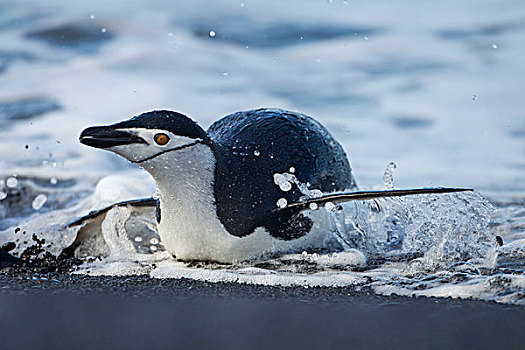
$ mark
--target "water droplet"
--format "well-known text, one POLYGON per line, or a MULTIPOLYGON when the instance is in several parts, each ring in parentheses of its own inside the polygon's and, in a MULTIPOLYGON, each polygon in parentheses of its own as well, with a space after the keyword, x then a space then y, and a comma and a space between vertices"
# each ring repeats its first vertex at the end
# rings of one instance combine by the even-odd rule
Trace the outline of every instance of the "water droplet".
POLYGON ((309 206, 310 209, 313 210, 317 210, 318 208, 318 204, 316 203, 310 203, 309 206))
POLYGON ((106 28, 102 28, 101 31, 102 33, 106 33, 107 31, 107 29, 106 28))
POLYGON ((477 95, 472 95, 472 100, 475 101, 479 98, 478 97, 477 95))
POLYGON ((47 196, 44 194, 40 194, 33 200, 32 204, 32 208, 37 211, 41 209, 47 201, 47 196))
POLYGON ((6 198, 8 194, 6 192, 0 191, 0 201, 5 199, 6 198))
POLYGON ((143 240, 142 236, 136 236, 134 239, 135 242, 142 242, 143 240))
POLYGON ((171 32, 169 32, 168 35, 170 37, 172 37, 174 34, 171 32))
POLYGON ((393 175, 395 168, 396 170, 396 165, 394 162, 390 162, 387 166, 384 173, 383 177, 383 181, 386 189, 390 190, 394 189, 394 182, 393 175))
POLYGON ((51 179, 50 177, 50 182, 52 185, 56 185, 58 182, 57 178, 53 177, 51 179))
POLYGON ((303 36, 300 36, 300 40, 303 40, 303 36))
POLYGON ((289 170, 290 173, 295 173, 295 168, 294 167, 290 167, 289 170))
POLYGON ((138 91, 136 89, 132 89, 132 92, 135 93, 138 91))
POLYGON ((254 153, 255 156, 259 156, 260 154, 261 153, 257 150, 255 150, 254 153))
POLYGON ((8 177, 6 181, 6 186, 10 188, 13 188, 17 186, 18 185, 18 181, 16 177, 8 177))
POLYGON ((287 205, 287 200, 284 198, 280 198, 277 202, 277 207, 282 208, 286 207, 287 205))
POLYGON ((290 190, 291 190, 292 186, 292 184, 290 182, 286 181, 287 182, 283 182, 279 184, 279 186, 281 190, 282 191, 286 192, 290 190))
POLYGON ((158 248, 154 245, 151 245, 150 248, 151 251, 153 252, 157 251, 158 248))
POLYGON ((211 37, 215 37, 216 36, 216 32, 212 30, 212 31, 209 32, 209 36, 211 37))
POLYGON ((292 185, 289 180, 286 176, 282 174, 277 173, 275 174, 274 175, 274 183, 280 187, 281 191, 289 191, 292 187, 292 185))
POLYGON ((94 18, 95 20, 95 15, 93 14, 92 14, 88 17, 93 20, 94 18))
POLYGON ((498 47, 498 45, 494 43, 493 45, 492 43, 492 48, 495 49, 499 48, 498 47))
POLYGON ((364 40, 369 40, 369 37, 368 36, 364 36, 364 40))
POLYGON ((158 238, 154 237, 150 239, 150 243, 153 245, 156 245, 160 243, 158 242, 160 242, 158 238))
POLYGON ((223 72, 222 75, 224 76, 228 76, 230 75, 226 72, 223 72))
POLYGON ((333 0, 327 0, 327 3, 332 4, 333 2, 333 0))

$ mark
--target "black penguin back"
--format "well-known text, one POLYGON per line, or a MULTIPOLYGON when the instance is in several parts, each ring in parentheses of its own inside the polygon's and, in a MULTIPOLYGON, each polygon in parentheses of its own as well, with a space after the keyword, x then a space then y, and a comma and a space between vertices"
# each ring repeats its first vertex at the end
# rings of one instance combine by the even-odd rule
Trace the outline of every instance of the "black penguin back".
POLYGON ((277 201, 283 197, 289 203, 298 202, 304 195, 295 183, 289 191, 283 191, 274 181, 274 174, 292 173, 290 167, 300 183, 309 185, 310 190, 319 190, 325 193, 354 189, 356 186, 347 157, 341 146, 322 125, 312 118, 299 113, 276 109, 259 109, 231 114, 214 123, 207 132, 212 141, 217 160, 214 189, 218 216, 225 228, 233 235, 241 237, 250 234, 258 227, 265 227, 273 237, 287 240, 301 237, 310 231, 312 225, 311 220, 298 213, 289 212, 276 214, 277 201))

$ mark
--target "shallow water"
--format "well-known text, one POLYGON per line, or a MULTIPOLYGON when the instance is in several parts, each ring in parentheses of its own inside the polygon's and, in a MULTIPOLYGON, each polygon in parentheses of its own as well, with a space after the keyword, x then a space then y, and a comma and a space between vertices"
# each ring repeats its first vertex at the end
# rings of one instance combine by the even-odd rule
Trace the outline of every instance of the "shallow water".
MULTIPOLYGON (((525 89, 524 30, 525 5, 516 0, 424 3, 412 1, 390 2, 341 1, 233 2, 227 3, 151 1, 147 3, 120 1, 71 4, 55 1, 0 4, 0 135, 0 174, 0 241, 15 241, 19 252, 32 243, 32 232, 46 236, 45 248, 56 255, 75 240, 76 230, 63 230, 64 225, 90 210, 116 201, 152 195, 154 188, 148 176, 116 156, 79 145, 76 137, 84 127, 121 120, 147 110, 165 108, 187 113, 206 127, 225 114, 262 105, 301 111, 321 121, 345 147, 361 188, 383 188, 382 177, 386 165, 393 160, 397 165, 394 176, 396 188, 427 186, 459 186, 476 188, 497 210, 490 212, 477 194, 466 203, 450 195, 433 201, 431 196, 382 203, 382 212, 363 202, 357 216, 354 206, 345 207, 346 225, 361 221, 368 233, 366 242, 351 239, 344 252, 329 254, 304 253, 232 266, 183 264, 169 260, 160 243, 151 244, 154 233, 147 211, 129 232, 143 232, 142 242, 126 243, 106 235, 95 252, 107 256, 100 262, 84 264, 80 271, 94 273, 148 273, 159 278, 164 276, 270 284, 347 285, 370 287, 381 294, 456 296, 523 304, 524 300, 525 204, 525 101, 521 96, 525 89), (388 235, 392 236, 389 217, 401 215, 405 220, 402 248, 386 250, 388 235), (489 240, 498 235, 504 239, 501 248, 489 240), (130 261, 125 255, 136 250, 140 253, 130 261)), ((340 219, 333 212, 335 233, 340 219)), ((124 207, 112 215, 127 215, 124 207)))

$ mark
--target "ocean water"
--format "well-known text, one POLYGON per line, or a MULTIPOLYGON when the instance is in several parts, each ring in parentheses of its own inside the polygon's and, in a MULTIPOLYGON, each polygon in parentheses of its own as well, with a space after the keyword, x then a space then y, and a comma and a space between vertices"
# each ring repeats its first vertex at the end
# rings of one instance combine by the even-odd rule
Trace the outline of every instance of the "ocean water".
POLYGON ((350 285, 384 294, 417 295, 471 298, 525 304, 525 100, 525 62, 525 3, 516 0, 419 2, 415 1, 237 1, 229 2, 179 1, 45 2, 28 0, 23 2, 0 1, 0 174, 0 243, 15 242, 18 255, 34 242, 31 235, 47 240, 42 247, 56 256, 73 243, 82 241, 77 256, 101 256, 84 262, 75 273, 106 274, 149 274, 154 277, 185 277, 214 281, 290 285, 350 285), (153 213, 148 209, 132 210, 125 207, 110 210, 94 234, 79 233, 79 228, 65 228, 68 223, 88 212, 122 200, 151 196, 155 189, 150 176, 115 155, 81 146, 77 138, 84 127, 119 121, 151 109, 173 109, 189 115, 205 127, 228 113, 258 107, 277 107, 309 114, 326 126, 346 149, 360 188, 384 188, 383 175, 390 161, 397 165, 393 176, 395 187, 451 186, 476 188, 473 194, 417 197, 345 205, 344 210, 327 213, 334 236, 345 243, 345 251, 328 254, 302 253, 231 265, 174 262, 156 237, 153 213), (401 218, 402 229, 391 229, 392 218, 401 218), (393 245, 393 237, 403 242, 393 245))

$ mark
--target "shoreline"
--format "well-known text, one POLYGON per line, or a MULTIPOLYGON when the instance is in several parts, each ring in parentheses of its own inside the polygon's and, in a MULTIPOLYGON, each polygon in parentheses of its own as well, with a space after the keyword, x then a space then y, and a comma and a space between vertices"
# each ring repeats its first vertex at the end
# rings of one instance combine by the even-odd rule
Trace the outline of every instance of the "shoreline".
POLYGON ((525 312, 523 307, 483 301, 429 298, 412 298, 396 296, 380 296, 366 290, 359 291, 351 287, 285 287, 252 285, 222 282, 215 283, 183 279, 156 279, 145 276, 111 277, 73 275, 58 273, 41 274, 29 273, 8 274, 0 273, 0 332, 4 349, 33 347, 40 348, 138 348, 171 348, 180 346, 195 348, 243 348, 338 347, 391 349, 396 348, 518 348, 525 340, 522 330, 525 312))

